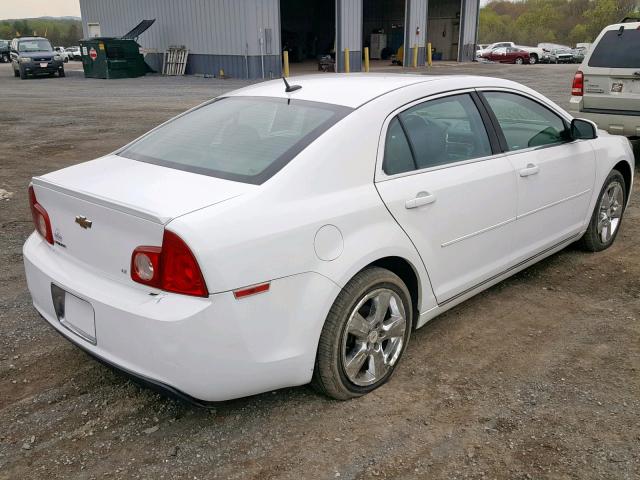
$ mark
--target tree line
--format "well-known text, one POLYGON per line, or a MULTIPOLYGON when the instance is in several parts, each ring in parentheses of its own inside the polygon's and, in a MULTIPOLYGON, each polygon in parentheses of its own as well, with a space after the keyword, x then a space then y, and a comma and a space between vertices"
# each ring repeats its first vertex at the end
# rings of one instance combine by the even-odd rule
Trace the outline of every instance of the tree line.
POLYGON ((5 20, 0 21, 0 39, 10 40, 16 37, 25 36, 40 36, 48 38, 53 46, 62 46, 66 47, 78 45, 78 41, 82 38, 82 26, 79 20, 63 18, 59 19, 53 18, 37 18, 33 19, 5 20))
POLYGON ((510 41, 524 45, 536 45, 543 42, 573 46, 580 42, 593 42, 595 38, 605 26, 618 22, 638 8, 638 0, 525 0, 514 2, 503 0, 492 0, 480 10, 478 43, 491 43, 499 41, 510 41))

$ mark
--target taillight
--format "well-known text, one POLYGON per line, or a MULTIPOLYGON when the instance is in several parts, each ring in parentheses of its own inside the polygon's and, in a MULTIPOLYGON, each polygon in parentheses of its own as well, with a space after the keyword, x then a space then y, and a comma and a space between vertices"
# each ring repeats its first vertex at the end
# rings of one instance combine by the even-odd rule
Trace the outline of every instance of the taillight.
POLYGON ((584 84, 584 77, 583 72, 577 71, 574 77, 572 85, 572 96, 583 96, 584 84))
POLYGON ((51 244, 54 245, 52 230, 50 220, 47 212, 37 201, 33 187, 30 185, 28 190, 30 207, 33 221, 36 231, 51 244))
POLYGON ((131 262, 131 278, 136 282, 167 291, 189 295, 207 297, 208 291, 202 274, 198 264, 192 252, 180 237, 171 231, 165 230, 163 237, 162 247, 150 246, 140 246, 133 251, 131 262))

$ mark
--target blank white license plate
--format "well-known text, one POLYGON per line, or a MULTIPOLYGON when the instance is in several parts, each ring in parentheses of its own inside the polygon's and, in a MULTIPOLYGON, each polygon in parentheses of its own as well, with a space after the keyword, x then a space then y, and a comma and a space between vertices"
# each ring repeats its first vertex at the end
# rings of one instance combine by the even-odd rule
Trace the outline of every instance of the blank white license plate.
POLYGON ((96 344, 95 314, 92 305, 88 302, 73 295, 68 292, 64 292, 64 313, 59 318, 60 323, 72 332, 90 343, 96 344))
POLYGON ((40 67, 42 68, 46 68, 48 65, 48 63, 40 63, 40 67))

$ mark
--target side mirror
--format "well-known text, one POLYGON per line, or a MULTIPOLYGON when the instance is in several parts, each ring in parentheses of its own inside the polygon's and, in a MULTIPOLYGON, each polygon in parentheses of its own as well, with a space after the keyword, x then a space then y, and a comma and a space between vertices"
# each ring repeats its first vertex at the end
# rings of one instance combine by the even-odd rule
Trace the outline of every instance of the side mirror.
POLYGON ((593 122, 589 120, 584 119, 574 118, 571 122, 570 130, 572 139, 576 140, 581 139, 589 140, 597 138, 597 125, 593 122))

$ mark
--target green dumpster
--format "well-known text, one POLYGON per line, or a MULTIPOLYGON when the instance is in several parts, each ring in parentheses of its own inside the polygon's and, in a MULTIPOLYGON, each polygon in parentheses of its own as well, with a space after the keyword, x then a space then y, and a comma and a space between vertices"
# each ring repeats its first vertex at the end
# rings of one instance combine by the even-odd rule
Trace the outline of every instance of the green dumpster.
POLYGON ((140 46, 137 42, 137 37, 152 24, 155 20, 144 20, 130 32, 122 37, 100 37, 81 40, 80 45, 82 56, 82 60, 85 77, 106 79, 139 77, 153 71, 144 60, 143 56, 140 52, 140 46))

